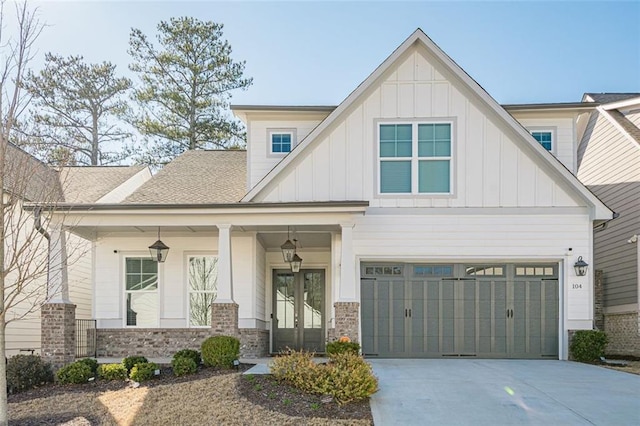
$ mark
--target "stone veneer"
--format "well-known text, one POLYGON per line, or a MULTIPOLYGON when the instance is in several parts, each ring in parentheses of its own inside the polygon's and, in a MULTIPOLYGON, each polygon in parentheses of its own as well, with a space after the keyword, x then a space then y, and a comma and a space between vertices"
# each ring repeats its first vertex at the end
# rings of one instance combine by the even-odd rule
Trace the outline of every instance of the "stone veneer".
POLYGON ((629 312, 617 314, 605 314, 604 330, 607 334, 608 342, 606 353, 610 355, 631 355, 640 357, 640 315, 636 312, 629 312))
POLYGON ((594 293, 594 327, 599 330, 604 331, 605 327, 604 304, 604 275, 602 270, 595 270, 594 293))
POLYGON ((334 302, 335 314, 335 328, 330 330, 330 336, 334 339, 340 338, 342 336, 348 336, 353 342, 359 342, 359 302, 334 302))
POLYGON ((41 308, 41 350, 43 359, 51 363, 54 368, 58 368, 75 360, 76 342, 76 332, 75 317, 76 305, 69 303, 44 303, 41 308))

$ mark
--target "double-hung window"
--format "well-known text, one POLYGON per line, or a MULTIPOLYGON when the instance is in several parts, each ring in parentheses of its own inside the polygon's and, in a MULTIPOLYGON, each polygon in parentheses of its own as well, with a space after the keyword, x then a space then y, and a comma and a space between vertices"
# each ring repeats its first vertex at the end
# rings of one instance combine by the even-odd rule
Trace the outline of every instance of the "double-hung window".
POLYGON ((158 309, 159 305, 158 298, 158 262, 146 257, 127 257, 125 260, 125 289, 126 323, 127 326, 154 327, 158 326, 158 309))
POLYGON ((387 124, 380 124, 379 131, 379 193, 384 194, 448 194, 452 192, 452 123, 417 123, 387 124))
POLYGON ((552 151, 553 147, 553 131, 532 131, 531 134, 547 151, 552 151))
POLYGON ((188 270, 189 310, 189 325, 192 327, 200 327, 211 326, 211 305, 215 299, 217 294, 217 273, 218 257, 211 255, 204 255, 200 256, 188 256, 188 270))

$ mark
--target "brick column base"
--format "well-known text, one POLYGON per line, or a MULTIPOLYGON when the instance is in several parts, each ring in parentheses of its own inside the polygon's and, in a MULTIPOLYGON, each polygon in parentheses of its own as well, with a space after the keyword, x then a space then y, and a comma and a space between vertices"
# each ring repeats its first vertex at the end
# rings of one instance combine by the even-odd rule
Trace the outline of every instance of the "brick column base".
POLYGON ((602 270, 595 270, 594 293, 594 327, 599 330, 604 331, 605 327, 604 310, 604 275, 602 270))
POLYGON ((239 338, 238 319, 238 304, 234 303, 217 303, 213 302, 211 306, 212 319, 211 324, 211 328, 214 335, 224 335, 239 338))
POLYGON ((76 305, 69 303, 44 303, 41 308, 41 349, 43 359, 51 363, 55 370, 56 369, 75 360, 76 342, 76 334, 75 317, 76 305))
POLYGON ((334 302, 335 314, 335 328, 333 331, 333 335, 336 339, 342 336, 347 336, 354 342, 359 342, 359 302, 334 302))

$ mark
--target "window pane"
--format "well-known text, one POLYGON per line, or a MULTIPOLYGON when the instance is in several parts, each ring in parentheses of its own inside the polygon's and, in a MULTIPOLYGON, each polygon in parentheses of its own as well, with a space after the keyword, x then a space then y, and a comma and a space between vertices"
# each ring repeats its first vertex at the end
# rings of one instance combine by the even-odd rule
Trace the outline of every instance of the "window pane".
POLYGON ((190 305, 189 309, 190 315, 190 326, 211 326, 211 305, 215 299, 215 293, 190 293, 190 305))
POLYGON ((285 153, 290 152, 291 148, 292 140, 292 135, 288 133, 282 134, 271 134, 271 153, 285 153))
POLYGON ((396 140, 395 131, 395 125, 381 125, 380 128, 380 140, 383 141, 394 141, 396 140))
POLYGON ((450 192, 450 165, 449 160, 437 160, 433 161, 419 161, 419 192, 424 193, 446 193, 450 192))
POLYGON ((412 155, 412 144, 411 140, 407 141, 398 141, 397 145, 397 149, 396 156, 399 157, 411 157, 412 155))
POLYGON ((142 272, 144 273, 157 274, 157 268, 158 264, 159 263, 154 260, 146 258, 142 258, 144 259, 141 259, 142 267, 142 272))
POLYGON ((382 193, 411 193, 411 161, 382 161, 380 167, 380 189, 382 193))
POLYGON ((439 157, 447 157, 451 156, 451 143, 448 141, 435 141, 435 149, 434 156, 439 157))
POLYGON ((203 256, 201 257, 189 257, 189 287, 191 291, 217 291, 217 257, 211 256, 203 256))
POLYGON ((410 157, 412 154, 412 125, 408 124, 401 125, 380 125, 380 157, 410 157))
POLYGON ((421 124, 418 128, 418 155, 424 157, 445 156, 447 157, 451 155, 451 124, 421 124))
POLYGON ((552 133, 550 132, 531 132, 532 136, 546 149, 550 151, 552 148, 552 133))
POLYGON ((139 258, 127 258, 126 261, 126 273, 140 273, 141 271, 141 259, 139 258))
POLYGON ((158 296, 156 292, 151 293, 127 293, 127 326, 152 327, 157 326, 158 296))
POLYGON ((322 304, 323 298, 323 287, 320 273, 305 273, 304 278, 304 328, 322 328, 322 312, 323 308, 322 304))
POLYGON ((450 140, 451 138, 451 125, 449 124, 434 124, 434 138, 440 140, 450 140))
POLYGON ((380 156, 383 157, 395 157, 395 151, 396 147, 395 142, 382 142, 381 140, 380 147, 380 156))

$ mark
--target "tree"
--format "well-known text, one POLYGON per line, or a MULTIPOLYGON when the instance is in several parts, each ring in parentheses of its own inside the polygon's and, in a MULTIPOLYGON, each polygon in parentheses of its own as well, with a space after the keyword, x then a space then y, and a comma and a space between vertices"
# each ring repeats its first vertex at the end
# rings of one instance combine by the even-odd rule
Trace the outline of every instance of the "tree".
POLYGON ((182 17, 160 22, 158 26, 158 48, 138 29, 131 30, 129 53, 134 61, 129 68, 140 76, 141 86, 134 91, 134 96, 141 108, 141 112, 133 118, 132 122, 139 131, 154 143, 149 144, 139 160, 145 163, 158 165, 167 162, 186 150, 215 147, 224 148, 235 144, 245 136, 238 122, 232 119, 228 111, 230 92, 235 89, 245 89, 252 84, 252 79, 243 77, 245 62, 233 62, 231 55, 231 45, 223 38, 223 25, 209 21, 205 22, 190 17, 182 17))
MULTIPOLYGON (((33 58, 32 51, 34 43, 42 31, 43 26, 36 17, 35 12, 30 10, 25 3, 16 4, 17 34, 14 38, 6 39, 4 0, 0 4, 0 87, 0 188, 3 192, 0 196, 0 279, 0 354, 4 355, 6 347, 5 330, 9 320, 8 313, 23 298, 28 296, 24 291, 30 275, 37 275, 39 271, 28 269, 37 265, 28 262, 29 257, 41 250, 42 239, 34 235, 34 230, 26 227, 22 209, 16 207, 18 193, 26 194, 30 177, 24 173, 28 170, 21 169, 18 161, 14 161, 10 156, 12 151, 9 141, 13 136, 15 123, 27 104, 27 100, 21 89, 27 66, 33 58), (30 239, 33 244, 24 246, 18 243, 20 233, 25 235, 23 241, 30 239)), ((6 363, 0 362, 0 425, 8 425, 7 383, 6 378, 6 363)))
POLYGON ((28 128, 22 129, 26 137, 21 139, 21 145, 49 163, 58 164, 102 165, 116 163, 130 156, 130 151, 123 143, 133 135, 122 129, 118 120, 130 110, 124 95, 131 89, 131 79, 116 76, 116 66, 108 62, 93 64, 84 63, 82 56, 70 56, 66 58, 49 53, 45 57, 45 67, 38 73, 29 72, 23 83, 23 87, 33 99, 33 106, 28 128))

